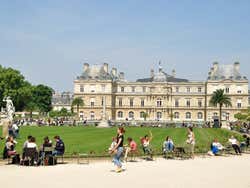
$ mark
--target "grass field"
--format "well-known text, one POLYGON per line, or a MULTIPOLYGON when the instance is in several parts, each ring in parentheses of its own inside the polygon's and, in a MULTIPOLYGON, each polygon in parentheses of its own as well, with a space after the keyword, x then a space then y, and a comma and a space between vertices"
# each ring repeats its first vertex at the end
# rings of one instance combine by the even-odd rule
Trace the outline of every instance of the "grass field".
MULTIPOLYGON (((105 151, 109 146, 113 137, 116 135, 116 128, 110 128, 104 129, 92 127, 48 127, 21 127, 20 132, 20 138, 16 140, 18 143, 16 147, 16 150, 21 153, 23 143, 28 135, 32 135, 36 138, 38 146, 42 145, 43 138, 48 135, 54 143, 53 137, 57 135, 61 136, 66 146, 66 155, 70 155, 73 153, 88 153, 92 151, 97 155, 106 155, 105 151)), ((126 128, 125 138, 132 137, 140 146, 139 138, 149 133, 150 129, 152 131, 153 135, 152 145, 155 153, 159 153, 161 150, 162 144, 166 136, 171 136, 176 146, 185 146, 185 142, 187 137, 187 129, 183 128, 149 128, 131 127, 126 128)), ((230 136, 235 135, 239 140, 243 140, 240 134, 229 132, 231 131, 220 129, 204 129, 198 128, 194 130, 196 137, 196 145, 195 152, 205 152, 209 150, 210 144, 213 139, 216 138, 222 143, 225 144, 230 136)), ((3 141, 0 141, 0 153, 2 154, 4 143, 3 141)))

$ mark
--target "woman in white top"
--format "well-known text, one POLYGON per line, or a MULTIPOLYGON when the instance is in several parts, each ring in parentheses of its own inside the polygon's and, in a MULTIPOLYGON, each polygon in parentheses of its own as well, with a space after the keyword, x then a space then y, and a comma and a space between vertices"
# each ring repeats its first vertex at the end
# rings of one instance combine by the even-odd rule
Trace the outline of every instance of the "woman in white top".
POLYGON ((194 158, 194 154, 195 142, 195 135, 193 131, 193 129, 194 128, 190 127, 188 129, 188 138, 186 142, 188 144, 190 144, 191 148, 191 157, 194 158))
POLYGON ((239 146, 239 142, 237 140, 234 136, 230 136, 232 137, 229 139, 229 143, 230 142, 232 146, 235 151, 236 154, 241 154, 241 150, 239 146))

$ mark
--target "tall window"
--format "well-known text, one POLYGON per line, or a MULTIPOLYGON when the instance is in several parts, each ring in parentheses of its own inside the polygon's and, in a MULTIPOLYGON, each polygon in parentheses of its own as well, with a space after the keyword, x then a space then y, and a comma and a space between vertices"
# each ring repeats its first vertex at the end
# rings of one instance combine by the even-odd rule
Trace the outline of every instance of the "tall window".
POLYGON ((229 121, 230 117, 230 113, 226 113, 226 120, 229 121))
POLYGON ((134 101, 132 97, 130 100, 130 107, 133 107, 134 103, 133 105, 134 101))
POLYGON ((197 119, 203 119, 203 113, 202 112, 198 112, 197 115, 197 119))
POLYGON ((190 99, 187 99, 186 102, 186 106, 188 107, 192 106, 191 105, 190 99))
POLYGON ((141 99, 141 107, 144 107, 145 104, 144 99, 141 99))
POLYGON ((162 112, 157 112, 157 120, 163 119, 162 118, 162 112))
POLYGON ((202 107, 202 100, 200 98, 198 101, 198 107, 202 107))
POLYGON ((159 98, 157 100, 157 107, 161 107, 162 105, 162 100, 163 99, 159 98))
POLYGON ((80 92, 83 93, 84 91, 84 85, 80 85, 80 92))
POLYGON ((179 107, 179 100, 177 98, 175 101, 175 107, 179 107))
POLYGON ((122 104, 122 98, 119 98, 118 100, 118 104, 121 108, 122 104))
POLYGON ((83 111, 80 111, 79 116, 82 120, 84 118, 84 114, 83 111))
POLYGON ((230 91, 229 87, 226 87, 225 89, 225 93, 229 93, 230 91))
POLYGON ((175 112, 174 115, 174 119, 179 119, 179 112, 175 112))
POLYGON ((104 98, 102 96, 101 105, 102 107, 104 104, 104 98))
POLYGON ((192 113, 188 112, 186 114, 186 119, 191 119, 191 114, 192 113))
POLYGON ((124 87, 121 87, 121 92, 124 92, 125 91, 124 87))
POLYGON ((95 113, 96 112, 92 111, 90 113, 90 119, 93 120, 95 119, 95 113))
POLYGON ((93 107, 94 107, 95 103, 95 98, 91 98, 90 101, 90 106, 93 107))
POLYGON ((123 113, 124 112, 120 111, 118 113, 118 118, 123 118, 123 113))
POLYGON ((198 93, 201 93, 202 92, 202 88, 200 87, 198 87, 198 93))
POLYGON ((144 94, 146 91, 146 87, 144 86, 142 88, 144 94))
POLYGON ((188 87, 186 88, 188 93, 190 93, 191 90, 190 87, 188 87))
POLYGON ((132 111, 129 112, 129 117, 130 119, 134 119, 134 112, 132 111))
POLYGON ((241 108, 242 107, 242 103, 241 99, 238 99, 237 102, 237 108, 241 108))

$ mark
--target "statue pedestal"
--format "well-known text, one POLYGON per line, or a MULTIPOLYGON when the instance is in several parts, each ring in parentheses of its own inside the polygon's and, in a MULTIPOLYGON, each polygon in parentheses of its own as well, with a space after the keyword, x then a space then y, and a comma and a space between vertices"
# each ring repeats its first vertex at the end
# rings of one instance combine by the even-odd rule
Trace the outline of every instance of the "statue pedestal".
POLYGON ((108 121, 104 120, 102 120, 98 125, 97 127, 100 128, 110 128, 109 123, 108 125, 108 121))
POLYGON ((2 122, 2 137, 5 138, 8 136, 8 130, 11 123, 8 119, 3 119, 2 122))

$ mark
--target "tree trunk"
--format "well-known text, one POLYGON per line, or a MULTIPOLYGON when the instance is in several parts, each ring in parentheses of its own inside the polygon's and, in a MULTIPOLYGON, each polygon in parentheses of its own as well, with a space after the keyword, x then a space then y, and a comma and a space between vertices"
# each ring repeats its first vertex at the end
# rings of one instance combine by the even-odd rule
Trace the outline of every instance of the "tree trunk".
POLYGON ((221 129, 222 123, 222 106, 224 105, 220 104, 219 109, 219 125, 221 129))

